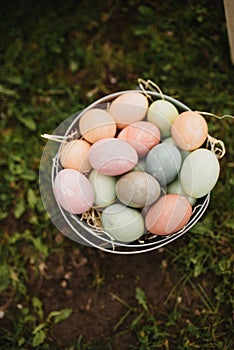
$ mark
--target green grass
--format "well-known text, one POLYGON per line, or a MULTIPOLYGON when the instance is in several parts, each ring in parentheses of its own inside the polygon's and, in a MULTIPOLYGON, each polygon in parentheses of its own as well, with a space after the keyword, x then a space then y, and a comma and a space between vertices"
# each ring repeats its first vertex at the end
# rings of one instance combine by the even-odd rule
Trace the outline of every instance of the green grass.
MULTIPOLYGON (((52 343, 53 326, 70 317, 69 308, 57 310, 55 314, 45 315, 43 301, 31 294, 32 287, 38 280, 45 264, 53 252, 60 252, 66 243, 56 241, 57 229, 49 222, 41 202, 38 184, 38 172, 45 141, 39 136, 43 133, 50 133, 66 118, 98 98, 112 92, 135 88, 139 77, 155 81, 166 94, 176 97, 193 109, 210 112, 217 115, 234 114, 234 67, 230 62, 228 42, 222 0, 184 1, 111 1, 21 1, 2 1, 1 19, 0 74, 1 181, 0 186, 1 209, 0 214, 1 243, 0 260, 0 285, 2 318, 0 322, 0 349, 42 349, 93 350, 104 349, 98 338, 93 342, 83 339, 82 335, 65 346, 52 343)), ((232 249, 233 243, 233 122, 230 118, 219 120, 208 116, 209 132, 215 137, 224 141, 227 151, 225 157, 220 161, 221 171, 219 181, 212 193, 210 205, 205 216, 191 231, 188 237, 165 247, 164 269, 172 267, 180 277, 165 300, 165 310, 159 312, 151 305, 144 290, 136 288, 131 305, 119 296, 114 296, 116 302, 122 304, 123 312, 115 324, 114 333, 129 336, 129 349, 147 350, 156 349, 210 349, 231 350, 233 342, 231 311, 233 298, 232 270, 233 266, 232 249), (181 303, 181 296, 189 292, 193 300, 192 311, 181 303), (168 304, 174 304, 169 314, 167 310, 168 304)), ((115 349, 111 339, 106 339, 105 349, 115 349)), ((104 279, 100 288, 106 288, 104 279)))

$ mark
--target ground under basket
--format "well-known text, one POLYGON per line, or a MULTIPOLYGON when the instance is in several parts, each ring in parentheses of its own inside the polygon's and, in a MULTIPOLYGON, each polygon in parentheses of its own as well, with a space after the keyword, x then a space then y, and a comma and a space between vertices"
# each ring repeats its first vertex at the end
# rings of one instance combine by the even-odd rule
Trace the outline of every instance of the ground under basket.
MULTIPOLYGON (((79 137, 79 119, 86 111, 92 108, 106 108, 107 104, 123 93, 136 91, 147 94, 154 100, 160 99, 162 97, 159 93, 152 91, 129 90, 114 93, 99 99, 80 112, 78 112, 68 118, 61 124, 57 128, 45 146, 40 165, 39 180, 41 196, 44 206, 53 224, 66 236, 80 244, 89 246, 100 249, 104 251, 119 254, 132 254, 148 252, 166 245, 172 242, 180 237, 190 230, 199 220, 205 212, 209 203, 210 197, 210 193, 203 197, 198 199, 193 208, 193 213, 187 225, 179 231, 167 236, 153 235, 147 232, 138 240, 131 243, 125 243, 114 240, 105 231, 87 223, 85 220, 81 220, 81 216, 72 214, 63 209, 56 201, 53 192, 52 185, 55 178, 58 173, 62 168, 59 160, 62 144, 55 140, 71 140, 79 137)), ((180 113, 191 109, 179 101, 167 95, 163 95, 164 99, 169 101, 175 105, 180 113)))

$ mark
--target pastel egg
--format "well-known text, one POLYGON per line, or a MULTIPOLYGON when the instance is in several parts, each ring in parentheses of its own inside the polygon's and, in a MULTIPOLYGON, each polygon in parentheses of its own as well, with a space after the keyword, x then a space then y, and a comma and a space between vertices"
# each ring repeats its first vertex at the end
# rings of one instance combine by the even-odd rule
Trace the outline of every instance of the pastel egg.
POLYGON ((141 172, 145 171, 145 160, 144 158, 140 158, 139 160, 138 158, 138 161, 136 165, 132 170, 133 171, 143 171, 141 172))
POLYGON ((132 242, 136 240, 142 236, 144 232, 144 221, 143 217, 140 212, 136 209, 130 208, 125 206, 121 204, 114 204, 105 208, 102 214, 102 224, 105 231, 111 235, 114 239, 118 241, 127 243, 132 242))
MULTIPOLYGON (((176 144, 174 139, 172 138, 174 137, 169 137, 165 139, 161 142, 163 143, 172 144, 177 146, 178 147, 176 144)), ((183 160, 187 157, 188 154, 189 156, 190 152, 185 150, 179 149, 182 157, 182 161, 183 160)))
POLYGON ((106 175, 113 176, 120 175, 131 170, 136 164, 138 160, 138 155, 134 148, 126 142, 122 140, 115 138, 107 138, 98 141, 91 146, 89 153, 89 160, 92 167, 100 173, 106 175))
POLYGON ((109 111, 113 117, 117 124, 117 127, 121 129, 130 124, 137 121, 141 121, 145 116, 147 111, 148 105, 148 101, 146 97, 143 93, 137 92, 126 92, 119 96, 114 99, 110 106, 109 111))
POLYGON ((161 143, 152 148, 149 152, 146 158, 146 166, 145 170, 156 178, 163 187, 175 179, 179 171, 181 166, 182 160, 180 152, 176 146, 171 144, 161 143))
POLYGON ((176 194, 168 194, 163 196, 156 202, 152 205, 146 215, 145 220, 145 224, 148 231, 154 234, 161 235, 169 235, 178 231, 182 229, 189 221, 192 214, 192 207, 187 198, 183 196, 176 194))
POLYGON ((154 146, 160 142, 160 132, 157 126, 151 123, 144 121, 140 121, 131 124, 122 129, 118 136, 118 138, 122 139, 126 141, 135 148, 139 156, 143 156, 154 146))
POLYGON ((128 206, 136 208, 140 208, 151 205, 153 203, 159 198, 161 190, 160 186, 157 180, 151 175, 144 172, 138 172, 132 171, 120 177, 121 178, 117 181, 116 188, 116 193, 119 200, 124 204, 128 206))
POLYGON ((202 115, 197 112, 191 111, 185 111, 178 116, 173 122, 171 132, 176 144, 182 149, 190 151, 199 148, 203 144, 207 137, 208 133, 208 126, 206 121, 202 115))
POLYGON ((180 181, 184 191, 190 196, 195 198, 199 198, 204 196, 212 190, 216 183, 218 179, 220 171, 220 167, 219 162, 216 157, 214 153, 209 150, 201 148, 190 153, 190 154, 184 161, 181 169, 180 176, 180 181))
POLYGON ((191 197, 185 193, 181 184, 179 178, 177 178, 167 186, 167 192, 168 194, 172 194, 173 193, 182 195, 186 197, 189 201, 191 205, 194 205, 196 201, 196 199, 192 197, 191 197))
POLYGON ((161 134, 162 139, 171 135, 171 127, 172 123, 178 115, 179 113, 176 107, 170 102, 166 100, 155 100, 149 107, 147 115, 147 120, 152 123, 156 125, 160 130, 161 134))
POLYGON ((95 197, 94 201, 95 205, 103 207, 111 204, 116 198, 115 185, 116 187, 116 178, 112 176, 104 175, 99 173, 95 170, 93 169, 90 174, 89 176, 89 180, 93 186, 95 197))
POLYGON ((91 145, 87 142, 84 140, 74 140, 66 143, 62 148, 60 154, 60 160, 63 167, 64 168, 68 168, 78 170, 83 173, 84 172, 89 172, 91 168, 91 166, 88 159, 88 153, 91 145))
POLYGON ((72 169, 62 169, 57 175, 54 181, 53 185, 53 189, 55 197, 57 201, 64 209, 73 214, 80 214, 85 212, 90 209, 93 204, 94 200, 94 192, 91 184, 87 178, 83 174, 76 170, 72 169))
POLYGON ((87 111, 80 117, 79 124, 80 133, 88 142, 93 143, 101 139, 110 137, 114 137, 116 132, 116 124, 113 118, 110 113, 105 110, 99 108, 95 108, 87 111))

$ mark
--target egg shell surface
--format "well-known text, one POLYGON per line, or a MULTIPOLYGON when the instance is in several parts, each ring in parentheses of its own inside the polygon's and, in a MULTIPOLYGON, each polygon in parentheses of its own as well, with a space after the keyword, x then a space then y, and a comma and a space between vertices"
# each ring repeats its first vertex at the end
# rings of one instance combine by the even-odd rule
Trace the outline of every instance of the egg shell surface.
POLYGON ((107 138, 98 141, 91 146, 89 153, 89 161, 92 167, 100 173, 106 175, 113 176, 120 175, 129 171, 137 164, 138 158, 137 153, 133 147, 126 142, 122 140, 115 138, 107 138))
POLYGON ((214 153, 209 150, 201 148, 190 153, 190 154, 184 161, 181 169, 180 176, 180 181, 184 191, 190 196, 196 198, 200 198, 208 194, 214 187, 219 177, 220 169, 219 162, 214 153))
POLYGON ((101 139, 109 137, 114 137, 116 132, 116 124, 113 118, 109 112, 105 110, 98 108, 94 108, 87 111, 80 117, 79 124, 80 133, 88 142, 93 143, 101 139))
POLYGON ((127 92, 115 98, 112 102, 110 106, 109 111, 112 116, 117 124, 117 127, 121 129, 130 124, 137 121, 141 121, 145 117, 148 107, 148 101, 146 97, 143 93, 137 92, 127 92))
POLYGON ((191 111, 186 111, 179 114, 172 124, 171 132, 172 136, 175 141, 176 145, 178 145, 181 149, 189 151, 194 150, 198 148, 203 144, 207 137, 208 133, 208 126, 206 121, 204 117, 197 112, 191 111))
POLYGON ((60 154, 60 160, 63 167, 64 168, 68 168, 77 170, 83 173, 88 172, 91 170, 91 166, 88 159, 88 153, 91 146, 89 143, 84 140, 74 140, 67 142, 62 148, 60 154))
POLYGON ((136 208, 140 208, 151 205, 153 203, 159 198, 161 190, 160 186, 158 182, 154 177, 149 174, 142 172, 132 171, 120 177, 116 185, 116 193, 119 200, 124 204, 128 206, 136 208))
POLYGON ((168 194, 172 194, 173 193, 182 195, 186 197, 188 197, 187 198, 192 206, 196 203, 196 199, 192 197, 185 193, 181 184, 179 178, 177 178, 167 186, 167 192, 168 194))
POLYGON ((161 133, 161 137, 163 138, 167 137, 171 135, 171 127, 172 123, 178 115, 179 113, 176 107, 170 102, 166 100, 157 100, 155 101, 149 106, 147 116, 147 121, 148 121, 156 125, 159 129, 161 133))
POLYGON ((111 235, 114 239, 118 241, 127 243, 132 242, 136 240, 142 236, 144 232, 144 221, 143 217, 140 212, 136 209, 130 208, 125 206, 121 204, 114 204, 104 209, 102 213, 102 224, 105 231, 111 235))
POLYGON ((190 153, 190 151, 183 150, 178 147, 175 142, 175 141, 172 136, 170 137, 168 137, 163 140, 162 143, 164 143, 176 145, 180 152, 182 157, 182 162, 190 153))
POLYGON ((163 187, 164 187, 175 179, 179 171, 181 166, 182 160, 180 152, 176 146, 171 144, 161 143, 152 148, 147 155, 146 160, 146 166, 145 170, 156 178, 163 187))
POLYGON ((168 194, 163 196, 151 206, 145 217, 145 224, 148 231, 154 234, 161 235, 169 235, 178 231, 182 229, 189 221, 192 214, 192 207, 187 198, 183 196, 176 194, 168 194))
POLYGON ((160 142, 160 132, 157 126, 151 123, 144 121, 140 121, 131 124, 122 129, 118 136, 118 138, 122 139, 126 141, 135 148, 139 156, 143 156, 146 155, 149 150, 154 146, 160 142))
POLYGON ((115 185, 116 187, 116 177, 106 175, 98 173, 97 171, 93 169, 89 175, 89 180, 93 186, 95 197, 94 201, 95 205, 103 207, 111 204, 116 198, 115 185))
POLYGON ((53 185, 53 189, 55 197, 57 201, 64 209, 73 214, 80 214, 85 212, 90 209, 93 204, 94 200, 94 192, 91 184, 87 178, 83 174, 76 170, 72 169, 62 169, 56 176, 53 185))

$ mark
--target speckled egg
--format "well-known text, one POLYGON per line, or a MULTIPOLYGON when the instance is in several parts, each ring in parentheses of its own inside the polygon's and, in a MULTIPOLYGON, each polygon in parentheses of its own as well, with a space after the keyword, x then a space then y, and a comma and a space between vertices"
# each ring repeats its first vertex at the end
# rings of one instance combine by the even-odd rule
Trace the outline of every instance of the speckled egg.
POLYGON ((148 107, 148 101, 146 97, 143 93, 139 92, 125 92, 117 97, 113 100, 110 106, 109 111, 112 116, 117 124, 117 127, 121 129, 130 124, 137 121, 141 121, 145 117, 148 107))
POLYGON ((89 176, 89 180, 91 183, 93 187, 95 195, 95 197, 94 201, 95 205, 103 207, 112 204, 112 203, 116 198, 115 185, 116 187, 116 177, 106 175, 98 173, 97 171, 93 169, 90 174, 89 176))
POLYGON ((90 209, 93 204, 94 200, 94 192, 91 184, 87 178, 83 174, 76 170, 72 169, 63 169, 57 174, 53 184, 53 189, 55 197, 57 201, 64 209, 73 214, 80 214, 85 212, 90 209))
POLYGON ((218 179, 220 171, 220 167, 219 162, 214 153, 209 150, 201 148, 190 153, 190 154, 184 161, 181 169, 180 176, 180 181, 184 191, 190 196, 195 198, 199 198, 204 196, 212 190, 216 183, 218 179))
POLYGON ((84 140, 74 140, 66 143, 62 148, 60 154, 60 160, 63 167, 64 168, 68 168, 77 170, 83 173, 85 172, 89 172, 91 170, 91 166, 88 159, 88 153, 91 146, 89 143, 84 140))
POLYGON ((143 235, 144 231, 144 221, 143 217, 140 212, 136 209, 130 208, 125 206, 121 204, 114 204, 105 208, 102 214, 102 221, 103 229, 114 239, 118 241, 127 243, 132 242, 138 239, 143 235))
POLYGON ((146 215, 145 222, 146 227, 148 231, 154 234, 161 235, 169 235, 178 231, 182 229, 189 221, 192 214, 192 207, 187 198, 183 196, 176 194, 168 194, 161 197, 157 202, 152 205, 146 215))
POLYGON ((202 115, 197 112, 191 111, 186 111, 177 116, 172 125, 171 132, 172 136, 176 143, 181 149, 190 151, 199 148, 203 144, 207 137, 208 133, 208 126, 206 121, 202 115))
POLYGON ((161 190, 158 181, 151 175, 144 172, 138 172, 132 171, 120 177, 121 178, 117 181, 116 188, 116 193, 119 200, 124 204, 128 206, 136 208, 140 208, 151 205, 153 203, 159 198, 161 190))
POLYGON ((157 126, 151 123, 144 121, 140 121, 131 124, 122 129, 118 136, 118 138, 122 139, 126 141, 135 148, 139 156, 143 156, 147 154, 150 149, 160 142, 160 132, 157 126))
POLYGON ((89 161, 92 167, 100 173, 106 175, 113 176, 120 175, 129 171, 132 170, 137 163, 138 159, 137 153, 133 147, 126 142, 122 140, 115 138, 107 138, 98 141, 91 146, 89 153, 89 161))
POLYGON ((88 142, 93 143, 101 139, 110 137, 114 137, 116 132, 116 124, 113 118, 110 113, 105 110, 99 108, 95 108, 87 111, 80 117, 79 124, 80 133, 88 142))
POLYGON ((172 123, 178 115, 179 113, 176 107, 170 102, 166 100, 157 100, 152 103, 149 107, 147 115, 147 120, 152 123, 156 125, 160 130, 161 134, 162 139, 171 135, 171 127, 172 123))
POLYGON ((148 154, 146 158, 146 166, 145 170, 156 178, 163 187, 164 187, 169 183, 175 179, 179 171, 181 166, 182 160, 180 152, 176 146, 171 144, 161 143, 151 149, 148 154))

